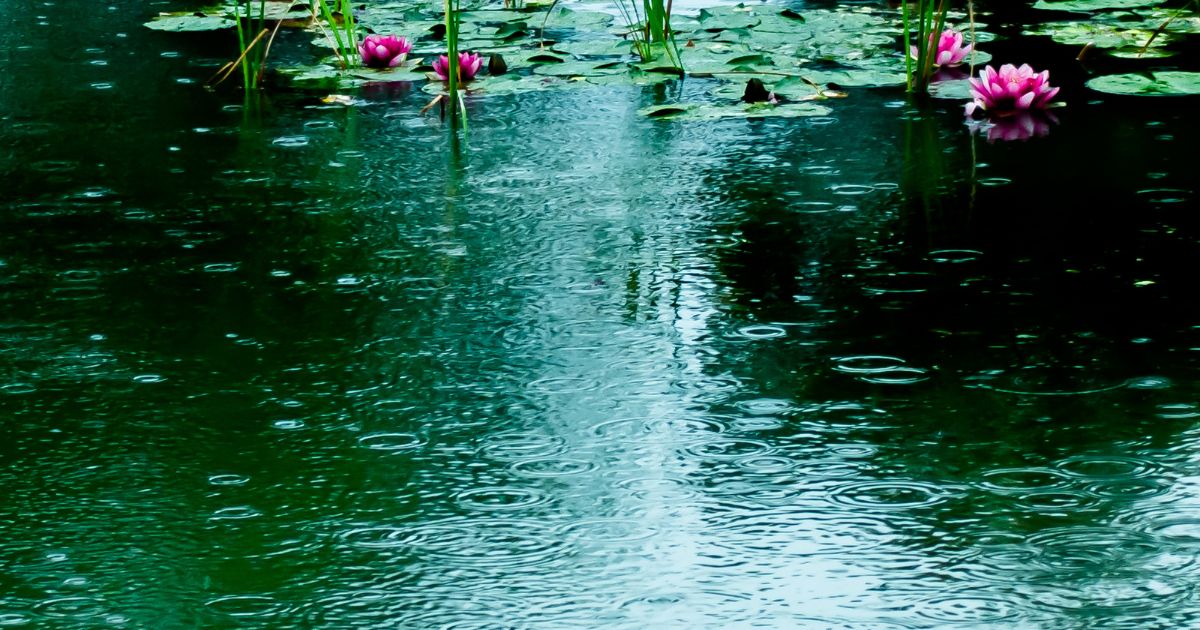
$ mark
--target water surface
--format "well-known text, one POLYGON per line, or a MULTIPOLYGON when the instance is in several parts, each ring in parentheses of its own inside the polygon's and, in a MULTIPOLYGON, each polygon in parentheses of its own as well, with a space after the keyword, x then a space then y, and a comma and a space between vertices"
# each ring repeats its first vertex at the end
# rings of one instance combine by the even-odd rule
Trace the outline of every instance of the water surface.
MULTIPOLYGON (((1074 51, 1037 39, 997 41, 990 49, 999 61, 1036 57, 1052 68, 1069 104, 1047 137, 1008 144, 969 136, 958 103, 913 105, 897 90, 853 90, 828 118, 680 123, 644 120, 638 108, 710 89, 702 80, 649 88, 600 88, 475 100, 470 137, 453 144, 440 121, 416 114, 427 97, 405 84, 367 88, 365 107, 325 107, 313 94, 279 91, 248 108, 237 93, 199 88, 226 52, 219 36, 177 37, 139 28, 146 15, 175 3, 56 3, 13 5, 0 20, 0 428, 0 625, 40 627, 440 627, 1177 628, 1200 624, 1200 421, 1200 319, 1193 294, 1200 253, 1191 149, 1198 142, 1194 100, 1130 101, 1087 93, 1074 51)), ((1012 8, 992 20, 1013 36, 1032 13, 1012 8)))

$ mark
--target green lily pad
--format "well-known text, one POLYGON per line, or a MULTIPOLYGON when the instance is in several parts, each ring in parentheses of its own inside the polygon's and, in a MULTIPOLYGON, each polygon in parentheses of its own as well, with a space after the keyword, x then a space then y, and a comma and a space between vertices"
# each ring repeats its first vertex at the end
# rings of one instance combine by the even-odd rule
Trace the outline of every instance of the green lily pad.
POLYGON ((632 67, 628 72, 586 77, 586 83, 605 86, 643 86, 657 84, 673 80, 673 76, 661 73, 652 73, 641 71, 632 67))
POLYGON ((971 89, 968 79, 961 79, 959 80, 937 81, 930 84, 927 91, 930 96, 937 99, 968 101, 972 100, 971 89))
POLYGON ((755 26, 756 30, 762 32, 789 33, 797 36, 812 37, 813 27, 804 17, 793 18, 788 16, 798 14, 788 9, 784 10, 778 13, 761 16, 759 23, 755 26))
POLYGON ((494 38, 508 41, 528 37, 531 33, 528 23, 523 21, 517 21, 504 23, 497 27, 492 35, 494 38))
POLYGON ((902 85, 906 83, 906 76, 902 64, 895 70, 889 71, 870 68, 831 70, 809 70, 802 73, 805 77, 819 84, 834 84, 844 87, 874 87, 902 85))
POLYGON ((1038 0, 1033 6, 1037 9, 1056 10, 1078 12, 1090 12, 1114 9, 1127 9, 1145 7, 1161 4, 1165 0, 1038 0))
POLYGON ((610 74, 617 74, 622 72, 626 69, 619 65, 604 63, 599 63, 595 61, 571 61, 571 62, 539 64, 532 69, 534 74, 551 76, 568 77, 589 77, 610 74))
POLYGON ((592 40, 559 42, 554 44, 550 47, 551 52, 567 55, 586 57, 622 57, 632 54, 632 43, 628 41, 608 39, 596 39, 592 40))
POLYGON ((169 14, 159 16, 144 24, 148 29, 170 32, 199 32, 220 30, 234 28, 236 24, 235 20, 224 16, 199 14, 169 14))
POLYGON ((767 90, 783 100, 790 102, 801 102, 821 100, 825 100, 821 93, 821 89, 800 77, 784 77, 765 74, 761 75, 745 75, 737 78, 736 82, 724 83, 710 92, 714 97, 727 101, 740 101, 745 93, 747 80, 756 79, 762 81, 767 90))
POLYGON ((1102 76, 1090 80, 1085 84, 1091 89, 1109 94, 1139 96, 1176 96, 1200 94, 1200 72, 1168 71, 1122 74, 1102 76))
POLYGON ((653 106, 641 109, 639 113, 647 117, 665 120, 715 120, 733 118, 745 119, 774 117, 787 118, 825 116, 832 111, 827 107, 811 103, 781 104, 782 105, 731 103, 733 104, 693 104, 653 106))
POLYGON ((344 70, 330 62, 307 66, 282 67, 277 70, 280 75, 287 78, 292 87, 306 89, 346 90, 372 83, 407 81, 413 82, 426 81, 426 77, 418 61, 411 60, 405 65, 393 68, 375 69, 360 67, 344 70))
MULTIPOLYGON (((502 9, 475 9, 477 10, 464 11, 459 14, 462 23, 478 23, 492 25, 514 22, 526 22, 536 24, 540 24, 541 15, 502 9)), ((372 6, 371 11, 377 10, 372 6)))
MULTIPOLYGON (((1056 42, 1064 45, 1081 46, 1091 44, 1100 49, 1141 47, 1151 40, 1154 33, 1153 28, 1131 28, 1121 23, 1094 21, 1074 21, 1072 22, 1049 22, 1024 32, 1028 35, 1048 35, 1056 42)), ((1155 37, 1151 43, 1151 47, 1163 47, 1175 40, 1175 36, 1164 32, 1155 37)))
POLYGON ((1200 34, 1200 15, 1191 11, 1180 12, 1172 9, 1159 9, 1140 9, 1133 12, 1144 20, 1147 29, 1156 30, 1165 23, 1165 31, 1170 33, 1183 34, 1200 34))
POLYGON ((598 30, 606 27, 614 21, 614 16, 610 14, 592 11, 578 11, 559 5, 559 6, 529 23, 539 29, 544 25, 546 29, 557 29, 570 28, 580 30, 598 30))
MULTIPOLYGON (((535 75, 519 75, 511 73, 495 77, 487 76, 477 78, 467 84, 466 94, 470 97, 475 98, 493 95, 511 94, 560 89, 576 86, 585 84, 581 81, 570 80, 558 77, 535 75)), ((445 93, 446 87, 444 83, 431 81, 421 88, 424 92, 435 95, 445 93)))
POLYGON ((1140 46, 1127 47, 1114 49, 1104 51, 1109 55, 1116 58, 1137 59, 1158 59, 1167 58, 1177 55, 1176 51, 1164 48, 1154 47, 1144 48, 1140 46))
POLYGON ((739 29, 749 28, 758 25, 761 21, 760 16, 751 9, 739 5, 734 7, 716 7, 708 9, 701 9, 698 17, 698 21, 701 29, 712 31, 718 30, 739 29))

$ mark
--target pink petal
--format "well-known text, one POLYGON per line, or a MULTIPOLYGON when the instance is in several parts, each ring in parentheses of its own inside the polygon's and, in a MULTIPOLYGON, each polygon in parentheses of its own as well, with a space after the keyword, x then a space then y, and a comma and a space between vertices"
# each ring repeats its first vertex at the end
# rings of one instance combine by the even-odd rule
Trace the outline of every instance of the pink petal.
POLYGON ((1061 88, 1055 87, 1041 95, 1041 97, 1037 99, 1035 106, 1039 108, 1044 108, 1059 92, 1061 88))

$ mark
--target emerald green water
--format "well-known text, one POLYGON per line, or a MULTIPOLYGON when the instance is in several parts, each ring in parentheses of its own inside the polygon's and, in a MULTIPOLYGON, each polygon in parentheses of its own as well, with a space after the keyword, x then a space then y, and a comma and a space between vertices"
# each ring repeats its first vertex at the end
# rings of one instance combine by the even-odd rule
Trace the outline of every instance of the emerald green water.
POLYGON ((1047 136, 1013 144, 969 137, 957 102, 912 106, 898 90, 853 90, 828 118, 680 124, 642 119, 638 108, 710 87, 696 80, 654 88, 600 88, 475 100, 469 137, 455 146, 437 119, 416 114, 428 97, 403 85, 367 89, 365 107, 325 107, 311 94, 280 91, 249 110, 235 91, 206 93, 199 86, 222 60, 225 39, 154 34, 138 25, 171 2, 53 3, 9 6, 0 26, 0 625, 36 627, 766 628, 1185 628, 1200 624, 1200 389, 1200 315, 1197 311, 1196 100, 1112 100, 1084 90, 1075 50, 1015 36, 1030 13, 1009 7, 991 22, 1016 22, 992 54, 1044 59, 1069 104, 1047 136))

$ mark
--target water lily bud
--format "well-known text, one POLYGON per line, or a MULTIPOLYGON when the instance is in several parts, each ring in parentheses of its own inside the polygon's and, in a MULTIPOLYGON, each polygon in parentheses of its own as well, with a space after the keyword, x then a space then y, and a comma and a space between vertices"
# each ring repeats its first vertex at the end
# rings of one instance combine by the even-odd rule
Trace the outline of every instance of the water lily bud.
POLYGON ((508 66, 500 54, 494 54, 489 58, 488 67, 488 73, 491 75, 504 75, 508 70, 508 66))
POLYGON ((757 103, 768 102, 772 97, 761 80, 756 78, 752 78, 747 81, 745 90, 741 100, 747 103, 757 103))

